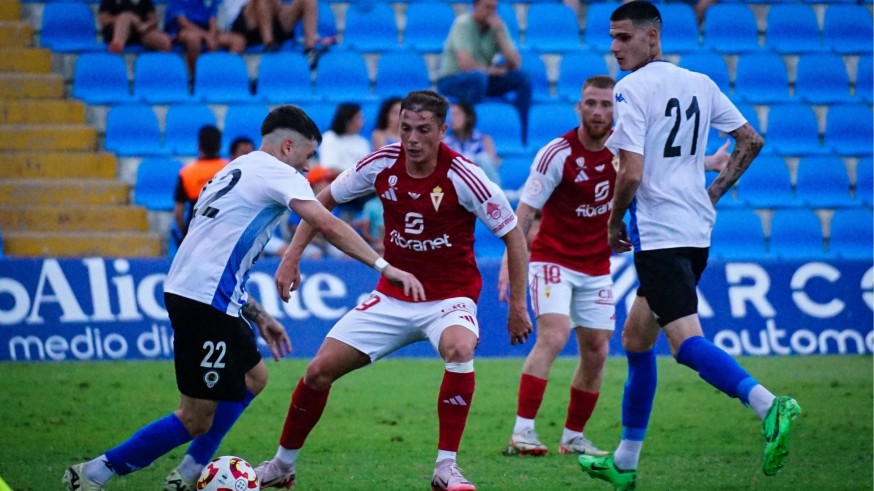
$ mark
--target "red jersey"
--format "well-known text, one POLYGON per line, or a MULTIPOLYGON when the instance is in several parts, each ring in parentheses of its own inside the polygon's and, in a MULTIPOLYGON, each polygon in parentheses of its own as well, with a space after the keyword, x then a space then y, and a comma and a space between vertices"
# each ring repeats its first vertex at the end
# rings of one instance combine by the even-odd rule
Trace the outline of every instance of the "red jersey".
MULTIPOLYGON (((383 147, 365 157, 354 167, 343 172, 331 185, 331 192, 335 201, 342 203, 376 191, 383 205, 385 228, 385 259, 392 265, 415 275, 423 285, 428 301, 457 297, 467 297, 477 301, 482 282, 474 255, 474 228, 477 217, 484 222, 496 236, 501 237, 516 226, 516 217, 503 191, 486 177, 480 168, 442 143, 439 149, 437 166, 432 174, 424 178, 410 177, 406 170, 406 155, 401 145, 397 143, 383 147)), ((412 301, 402 290, 381 277, 376 290, 397 299, 412 301)))
POLYGON ((611 212, 616 170, 613 164, 613 154, 605 148, 597 152, 586 150, 577 137, 577 128, 550 142, 539 150, 532 165, 529 177, 523 189, 520 200, 533 207, 542 210, 540 228, 532 243, 530 260, 554 263, 591 276, 610 274, 610 261, 611 251, 607 241, 607 223, 611 212))

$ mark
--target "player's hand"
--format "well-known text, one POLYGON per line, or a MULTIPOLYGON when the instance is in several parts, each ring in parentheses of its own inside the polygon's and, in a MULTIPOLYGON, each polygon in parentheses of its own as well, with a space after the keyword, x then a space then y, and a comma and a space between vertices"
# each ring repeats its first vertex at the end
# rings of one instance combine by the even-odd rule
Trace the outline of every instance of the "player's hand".
POLYGON ((283 357, 292 352, 292 345, 285 329, 277 320, 267 313, 262 311, 255 322, 263 339, 267 342, 274 360, 278 361, 283 357))
POLYGON ((706 166, 706 170, 709 171, 721 172, 728 164, 730 160, 730 154, 727 152, 731 144, 731 139, 727 139, 723 145, 711 156, 705 160, 706 166))
POLYGON ((390 265, 387 265, 381 274, 395 286, 402 287, 406 296, 412 297, 413 301, 426 301, 424 288, 417 278, 413 275, 390 265))
POLYGON ((275 274, 275 283, 280 297, 284 302, 288 302, 290 298, 290 293, 298 288, 301 281, 301 277, 299 269, 299 262, 283 258, 275 274))
POLYGON ((619 253, 626 252, 632 249, 631 245, 624 222, 616 223, 612 220, 608 222, 608 244, 613 251, 619 253))
POLYGON ((510 283, 507 260, 507 256, 505 255, 502 261, 498 278, 498 285, 497 283, 499 301, 502 302, 509 303, 509 287, 510 283))
POLYGON ((511 345, 524 344, 528 337, 533 331, 533 327, 528 314, 527 306, 523 303, 519 306, 511 306, 508 318, 507 324, 511 345))

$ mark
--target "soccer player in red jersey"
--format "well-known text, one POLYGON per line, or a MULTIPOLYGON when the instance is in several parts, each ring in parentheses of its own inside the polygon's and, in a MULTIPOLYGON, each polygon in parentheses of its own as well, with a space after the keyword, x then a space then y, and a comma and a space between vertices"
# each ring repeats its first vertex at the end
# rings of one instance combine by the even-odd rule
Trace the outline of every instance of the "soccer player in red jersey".
MULTIPOLYGON (((511 344, 522 343, 533 330, 526 306, 525 266, 527 255, 525 240, 505 194, 475 165, 440 142, 446 131, 445 119, 449 104, 443 97, 432 91, 410 92, 402 102, 400 125, 401 143, 380 148, 343 173, 316 198, 329 208, 375 191, 384 205, 385 237, 385 260, 400 268, 409 268, 423 283, 426 299, 409 298, 399 286, 380 280, 370 297, 339 320, 329 333, 294 391, 275 457, 257 468, 262 488, 290 486, 295 480, 295 460, 306 438, 321 417, 332 383, 347 373, 367 365, 407 345, 428 340, 445 361, 445 371, 438 397, 439 441, 432 490, 471 491, 476 487, 464 478, 456 464, 456 456, 474 393, 473 353, 478 343, 477 302, 481 287, 481 277, 475 261, 473 248, 475 223, 478 218, 505 242, 508 251, 509 315, 507 323, 511 344)), ((299 258, 314 231, 302 223, 285 254, 276 275, 277 288, 284 301, 300 281, 299 258)))

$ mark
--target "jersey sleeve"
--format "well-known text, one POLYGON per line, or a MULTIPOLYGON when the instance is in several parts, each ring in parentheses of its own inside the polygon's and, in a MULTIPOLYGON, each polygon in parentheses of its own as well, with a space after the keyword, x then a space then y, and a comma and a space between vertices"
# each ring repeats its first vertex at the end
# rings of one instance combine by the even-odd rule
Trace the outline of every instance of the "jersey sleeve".
POLYGON ((516 226, 517 221, 516 216, 506 196, 500 187, 488 179, 483 171, 477 165, 467 162, 462 162, 458 159, 452 163, 450 175, 454 183, 459 202, 465 209, 476 215, 479 220, 486 224, 495 236, 502 237, 516 226))
POLYGON ((641 91, 631 84, 622 82, 628 79, 623 79, 614 86, 614 119, 616 123, 612 134, 606 142, 606 146, 614 155, 618 155, 620 150, 625 150, 643 155, 646 137, 646 102, 642 96, 641 91))
POLYGON ((290 209, 290 204, 293 199, 304 200, 315 200, 316 198, 310 185, 306 178, 300 173, 296 171, 286 172, 271 171, 264 180, 264 188, 267 195, 272 199, 290 209))
POLYGON ((733 131, 744 125, 748 121, 723 92, 719 90, 715 83, 711 82, 714 96, 712 103, 711 126, 725 133, 733 131))
POLYGON ((531 166, 529 176, 522 190, 520 201, 537 209, 541 210, 561 180, 565 160, 569 151, 569 147, 563 138, 556 138, 538 151, 531 166))
POLYGON ((386 160, 390 157, 382 155, 393 155, 394 160, 398 156, 384 147, 366 156, 354 166, 345 170, 332 182, 330 187, 332 196, 337 203, 345 203, 354 199, 368 194, 375 191, 375 181, 378 174, 387 164, 386 160))

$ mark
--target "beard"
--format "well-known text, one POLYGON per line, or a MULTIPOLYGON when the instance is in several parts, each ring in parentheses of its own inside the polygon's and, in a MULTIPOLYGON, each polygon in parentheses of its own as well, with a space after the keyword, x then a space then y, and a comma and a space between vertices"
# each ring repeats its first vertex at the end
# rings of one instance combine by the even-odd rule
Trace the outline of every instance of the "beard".
POLYGON ((594 127, 589 124, 584 122, 583 124, 583 128, 588 137, 594 140, 598 140, 602 138, 607 135, 610 130, 610 126, 605 124, 600 127, 594 127))

